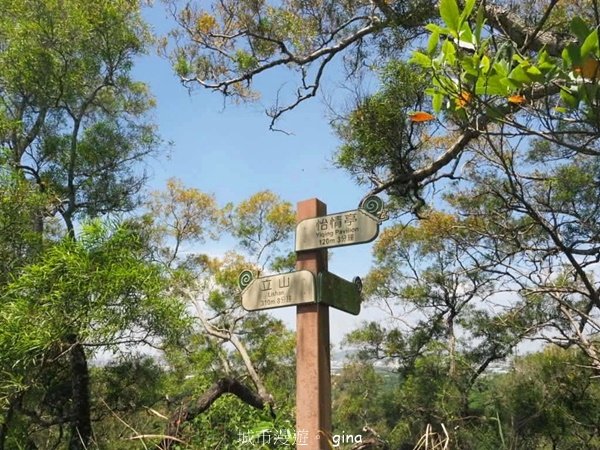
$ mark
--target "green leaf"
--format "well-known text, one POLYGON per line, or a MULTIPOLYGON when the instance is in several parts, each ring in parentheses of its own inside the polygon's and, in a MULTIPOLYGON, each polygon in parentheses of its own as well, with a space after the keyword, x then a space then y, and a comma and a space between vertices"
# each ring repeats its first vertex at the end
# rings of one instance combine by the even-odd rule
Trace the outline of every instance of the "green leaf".
POLYGON ((177 75, 181 77, 185 77, 189 76, 191 69, 187 61, 184 57, 179 57, 176 62, 174 68, 177 75))
POLYGON ((480 77, 477 81, 475 88, 475 95, 497 95, 504 96, 510 90, 501 82, 501 78, 496 75, 491 77, 486 78, 480 77))
POLYGON ((465 22, 468 17, 469 17, 475 5, 476 1, 477 0, 467 0, 465 3, 465 8, 460 16, 460 20, 461 22, 465 22))
POLYGON ((472 75, 476 77, 479 75, 479 65, 480 63, 478 58, 474 55, 475 56, 463 56, 461 59, 461 63, 463 71, 468 74, 472 75))
POLYGON ((444 57, 444 59, 448 64, 452 65, 455 63, 456 59, 456 49, 454 45, 451 41, 447 40, 446 39, 442 45, 442 53, 444 57))
POLYGON ((556 69, 556 65, 549 57, 548 53, 544 50, 542 50, 539 55, 538 60, 537 67, 539 68, 542 73, 546 74, 556 69))
POLYGON ((581 43, 589 36, 591 32, 587 24, 579 17, 575 16, 572 20, 570 24, 570 28, 573 33, 578 39, 581 43))
POLYGON ((439 31, 433 31, 430 36, 428 42, 427 51, 429 55, 433 55, 439 43, 440 34, 439 31))
POLYGON ((523 87, 523 83, 509 78, 507 77, 508 78, 503 78, 499 80, 501 84, 505 87, 506 95, 508 95, 516 90, 518 90, 522 88, 523 87))
POLYGON ((445 28, 443 28, 438 25, 433 23, 428 23, 430 24, 425 25, 425 29, 433 33, 437 33, 440 35, 444 35, 448 34, 448 30, 445 28))
POLYGON ((526 69, 526 73, 528 77, 529 76, 531 80, 536 81, 541 81, 545 78, 544 77, 541 71, 535 66, 531 66, 526 69))
POLYGON ((236 62, 240 71, 246 71, 250 70, 254 68, 258 65, 258 60, 251 54, 243 50, 237 50, 235 57, 236 62))
POLYGON ((512 60, 515 61, 520 64, 526 62, 526 61, 521 55, 517 54, 513 54, 512 56, 512 60))
POLYGON ((466 45, 465 48, 473 46, 473 45, 477 43, 474 41, 473 35, 468 23, 464 22, 461 26, 461 29, 459 35, 459 42, 463 42, 467 43, 467 47, 466 45))
POLYGON ((476 23, 474 33, 477 45, 481 40, 481 34, 483 27, 485 23, 485 13, 484 9, 483 2, 482 3, 478 9, 476 19, 476 23))
POLYGON ((480 64, 479 66, 481 71, 483 74, 487 74, 489 72, 490 66, 491 63, 489 58, 485 55, 481 58, 480 64))
POLYGON ((509 66, 507 61, 498 61, 493 64, 493 69, 498 75, 499 76, 504 77, 508 76, 508 74, 509 66))
POLYGON ((431 67, 432 63, 430 56, 426 55, 423 53, 416 51, 414 51, 409 62, 410 63, 414 63, 426 68, 431 67))
POLYGON ((442 94, 438 92, 432 96, 432 106, 435 113, 439 113, 441 111, 444 97, 443 94, 442 94))
POLYGON ((566 67, 569 68, 580 65, 582 60, 580 50, 578 47, 573 44, 570 44, 563 50, 561 55, 566 67))
POLYGON ((455 0, 440 0, 440 14, 443 20, 451 31, 454 31, 456 35, 458 35, 460 18, 459 17, 459 11, 458 6, 455 0))
POLYGON ((519 66, 516 67, 509 73, 508 78, 513 81, 517 82, 519 84, 529 83, 532 80, 520 64, 519 66))
POLYGON ((580 52, 581 58, 585 58, 589 54, 593 52, 597 52, 599 47, 598 36, 598 30, 596 29, 591 33, 589 34, 583 43, 581 47, 581 51, 580 52))
POLYGON ((560 94, 561 99, 562 99, 567 106, 573 109, 574 109, 578 108, 579 102, 580 101, 578 97, 574 95, 573 95, 568 91, 564 89, 561 89, 560 94))

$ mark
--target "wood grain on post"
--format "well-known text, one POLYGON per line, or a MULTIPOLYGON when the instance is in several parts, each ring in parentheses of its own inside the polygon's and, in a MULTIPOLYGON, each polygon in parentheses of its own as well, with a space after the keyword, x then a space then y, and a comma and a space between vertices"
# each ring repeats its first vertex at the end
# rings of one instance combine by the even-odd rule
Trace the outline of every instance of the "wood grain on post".
MULTIPOLYGON (((296 450, 326 450, 330 448, 328 441, 331 437, 331 386, 330 361, 329 309, 326 304, 315 304, 297 305, 296 384, 296 450)), ((310 270, 316 276, 321 271, 327 270, 327 249, 297 252, 296 270, 310 270)), ((310 199, 297 203, 297 221, 326 215, 326 205, 317 199, 310 199)))

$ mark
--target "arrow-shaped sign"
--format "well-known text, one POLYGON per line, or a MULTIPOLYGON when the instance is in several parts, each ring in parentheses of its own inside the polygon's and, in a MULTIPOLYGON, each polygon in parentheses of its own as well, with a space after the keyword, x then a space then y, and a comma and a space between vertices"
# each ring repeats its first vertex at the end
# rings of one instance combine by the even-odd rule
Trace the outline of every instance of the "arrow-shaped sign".
POLYGON ((320 272, 317 277, 317 303, 323 303, 354 315, 358 315, 360 311, 362 282, 359 277, 356 277, 353 282, 348 281, 340 277, 328 272, 320 272))

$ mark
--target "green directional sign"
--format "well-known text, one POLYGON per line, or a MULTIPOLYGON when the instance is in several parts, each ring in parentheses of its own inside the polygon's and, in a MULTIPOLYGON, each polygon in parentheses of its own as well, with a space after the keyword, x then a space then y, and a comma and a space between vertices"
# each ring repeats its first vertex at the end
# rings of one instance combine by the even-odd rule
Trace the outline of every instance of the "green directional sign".
POLYGON ((317 277, 317 303, 323 303, 354 315, 358 315, 360 311, 361 297, 361 281, 357 276, 353 282, 344 279, 338 276, 328 272, 320 272, 317 277))

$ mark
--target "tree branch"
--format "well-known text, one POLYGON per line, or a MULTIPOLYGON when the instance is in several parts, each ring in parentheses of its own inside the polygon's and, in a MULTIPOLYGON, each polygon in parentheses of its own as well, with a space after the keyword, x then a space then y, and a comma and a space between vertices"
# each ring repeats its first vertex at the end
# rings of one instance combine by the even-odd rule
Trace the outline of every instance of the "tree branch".
POLYGON ((537 27, 530 27, 516 14, 502 6, 485 4, 485 13, 488 23, 494 28, 503 32, 520 48, 528 47, 533 50, 538 51, 544 48, 550 55, 559 57, 566 46, 574 41, 571 36, 547 31, 542 31, 537 27))
POLYGON ((396 185, 405 185, 411 183, 418 183, 423 181, 427 178, 436 174, 437 172, 450 163, 464 150, 471 141, 479 136, 481 133, 478 129, 469 128, 460 135, 459 137, 442 155, 427 166, 413 171, 409 173, 401 173, 380 184, 370 191, 365 197, 378 194, 396 185))
POLYGON ((169 450, 175 441, 177 441, 181 433, 181 426, 185 423, 191 421, 203 413, 210 408, 212 404, 224 394, 231 394, 236 396, 245 403, 257 409, 263 409, 265 406, 262 397, 253 391, 236 379, 230 377, 226 377, 218 380, 202 395, 196 400, 180 407, 178 411, 171 416, 166 431, 166 435, 161 444, 161 449, 165 450, 169 450))

